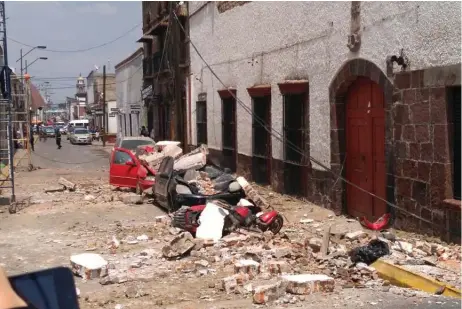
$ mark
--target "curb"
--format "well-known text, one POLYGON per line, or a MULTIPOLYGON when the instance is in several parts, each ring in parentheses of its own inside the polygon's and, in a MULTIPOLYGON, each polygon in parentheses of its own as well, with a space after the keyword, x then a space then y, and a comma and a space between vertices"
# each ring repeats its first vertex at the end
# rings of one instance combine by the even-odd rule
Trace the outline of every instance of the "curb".
POLYGON ((378 260, 370 265, 375 268, 378 274, 382 279, 390 281, 393 284, 401 287, 417 289, 423 291, 433 294, 436 294, 461 299, 462 296, 461 291, 450 285, 443 282, 440 282, 428 277, 410 271, 382 260, 378 260))

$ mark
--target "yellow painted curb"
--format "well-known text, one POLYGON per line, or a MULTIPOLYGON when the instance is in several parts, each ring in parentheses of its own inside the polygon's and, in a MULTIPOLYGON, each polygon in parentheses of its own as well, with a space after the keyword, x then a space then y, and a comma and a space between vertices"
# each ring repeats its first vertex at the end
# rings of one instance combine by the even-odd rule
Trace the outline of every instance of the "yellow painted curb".
POLYGON ((378 260, 371 265, 376 269, 378 274, 381 278, 389 281, 393 284, 401 287, 412 288, 435 294, 440 294, 448 297, 461 298, 461 291, 452 286, 413 272, 387 262, 382 260, 378 260))

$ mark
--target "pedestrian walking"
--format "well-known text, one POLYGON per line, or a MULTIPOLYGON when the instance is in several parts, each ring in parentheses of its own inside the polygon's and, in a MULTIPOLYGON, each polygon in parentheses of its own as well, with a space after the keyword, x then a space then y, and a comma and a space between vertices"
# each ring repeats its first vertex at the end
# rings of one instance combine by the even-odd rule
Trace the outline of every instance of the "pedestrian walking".
POLYGON ((56 145, 59 147, 56 149, 61 149, 62 145, 61 147, 61 133, 59 127, 56 127, 55 129, 56 145))
POLYGON ((149 133, 145 126, 142 126, 142 128, 140 134, 141 136, 145 137, 149 137, 149 133))
POLYGON ((30 146, 32 151, 36 151, 34 149, 34 131, 33 126, 31 126, 29 135, 30 141, 30 146))

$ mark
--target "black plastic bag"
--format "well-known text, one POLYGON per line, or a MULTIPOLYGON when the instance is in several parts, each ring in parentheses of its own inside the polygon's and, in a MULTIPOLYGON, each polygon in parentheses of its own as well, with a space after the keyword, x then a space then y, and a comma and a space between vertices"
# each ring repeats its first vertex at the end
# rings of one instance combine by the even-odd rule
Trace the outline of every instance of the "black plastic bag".
POLYGON ((370 241, 367 245, 360 247, 355 248, 350 251, 349 254, 351 261, 356 264, 357 263, 362 262, 368 265, 370 265, 381 257, 385 256, 390 254, 390 252, 388 244, 378 239, 375 239, 370 241))

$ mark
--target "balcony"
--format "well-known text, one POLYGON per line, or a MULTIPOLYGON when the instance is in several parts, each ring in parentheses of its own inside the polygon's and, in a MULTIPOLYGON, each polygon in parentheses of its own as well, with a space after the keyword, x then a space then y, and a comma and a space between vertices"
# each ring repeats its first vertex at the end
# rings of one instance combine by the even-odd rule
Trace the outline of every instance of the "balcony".
POLYGON ((143 78, 152 78, 153 74, 153 64, 152 57, 148 57, 144 59, 143 60, 143 78))
POLYGON ((155 75, 159 73, 161 73, 169 69, 168 68, 167 56, 165 53, 162 58, 162 52, 160 51, 153 54, 152 60, 153 74, 155 75))

